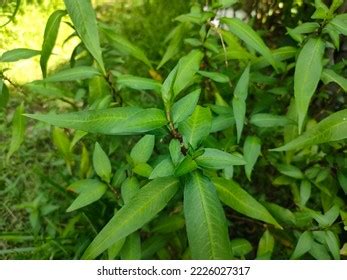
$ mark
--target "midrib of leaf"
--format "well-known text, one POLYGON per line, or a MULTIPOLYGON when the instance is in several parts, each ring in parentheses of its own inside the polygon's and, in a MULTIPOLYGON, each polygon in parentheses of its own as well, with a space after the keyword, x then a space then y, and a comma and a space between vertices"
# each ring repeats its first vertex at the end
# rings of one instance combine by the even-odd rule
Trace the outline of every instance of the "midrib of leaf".
MULTIPOLYGON (((123 228, 128 222, 129 221, 133 221, 131 220, 139 214, 137 213, 141 213, 148 208, 156 201, 158 197, 161 197, 161 194, 173 185, 177 184, 176 180, 173 181, 173 182, 167 185, 163 188, 161 189, 161 193, 160 191, 153 195, 147 201, 147 203, 144 203, 141 207, 137 208, 137 211, 129 212, 132 214, 127 217, 128 218, 122 220, 117 223, 117 227, 119 228, 123 228)), ((103 244, 109 237, 110 236, 106 236, 97 243, 99 244, 103 244)), ((103 246, 99 245, 94 247, 93 251, 99 251, 99 249, 103 246)), ((99 233, 99 234, 104 231, 103 230, 99 233)), ((114 241, 117 242, 117 241, 118 240, 114 241)), ((85 256, 88 257, 88 256, 89 255, 85 256)))
POLYGON ((213 223, 210 221, 209 216, 208 214, 207 216, 208 209, 207 204, 209 203, 205 201, 205 197, 207 197, 201 194, 204 192, 204 186, 201 185, 201 182, 199 177, 195 174, 194 176, 197 177, 197 182, 199 189, 199 194, 201 203, 204 210, 203 213, 204 211, 203 215, 205 216, 206 226, 207 224, 209 242, 212 256, 212 259, 216 259, 217 256, 215 255, 213 243, 215 243, 212 241, 216 240, 218 240, 213 237, 214 233, 213 228, 213 223))

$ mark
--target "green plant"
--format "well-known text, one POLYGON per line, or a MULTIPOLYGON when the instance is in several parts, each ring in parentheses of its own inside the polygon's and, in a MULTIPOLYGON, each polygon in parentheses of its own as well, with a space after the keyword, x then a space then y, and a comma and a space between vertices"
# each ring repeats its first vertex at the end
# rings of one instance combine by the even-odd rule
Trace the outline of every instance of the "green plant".
MULTIPOLYGON (((47 66, 64 11, 54 11, 45 28, 56 32, 46 32, 41 52, 19 49, 4 53, 0 61, 7 62, 39 55, 44 79, 25 86, 41 93, 57 92, 60 98, 71 98, 55 84, 78 81, 80 87, 88 90, 88 95, 77 96, 85 102, 87 110, 56 114, 26 114, 26 116, 65 129, 53 128, 53 141, 65 161, 71 176, 79 178, 67 188, 78 195, 66 211, 77 211, 95 202, 102 207, 97 212, 101 221, 94 221, 101 228, 81 258, 92 259, 101 256, 107 258, 137 259, 141 258, 226 259, 251 257, 259 259, 282 258, 338 259, 347 252, 340 250, 343 226, 347 224, 345 198, 347 191, 346 163, 347 111, 339 98, 346 91, 345 62, 333 60, 329 53, 339 51, 341 34, 346 36, 346 14, 335 14, 342 1, 335 1, 329 7, 319 0, 315 1, 312 22, 305 22, 287 31, 292 40, 290 44, 270 49, 259 34, 248 24, 237 18, 218 18, 218 11, 233 6, 237 1, 207 1, 208 5, 193 2, 190 13, 176 17, 177 24, 165 41, 166 47, 161 60, 148 58, 146 52, 116 32, 108 24, 97 23, 91 3, 87 0, 80 1, 64 0, 73 27, 81 42, 74 51, 70 62, 73 67, 47 74, 47 66), (122 62, 125 55, 140 62, 147 73, 141 77, 133 75, 122 62), (330 91, 331 81, 338 85, 338 89, 330 91), (250 229, 255 233, 248 238, 250 229)), ((23 137, 22 104, 15 115, 13 141, 8 158, 17 150, 23 137)), ((2 100, 8 99, 7 88, 2 81, 2 100)))

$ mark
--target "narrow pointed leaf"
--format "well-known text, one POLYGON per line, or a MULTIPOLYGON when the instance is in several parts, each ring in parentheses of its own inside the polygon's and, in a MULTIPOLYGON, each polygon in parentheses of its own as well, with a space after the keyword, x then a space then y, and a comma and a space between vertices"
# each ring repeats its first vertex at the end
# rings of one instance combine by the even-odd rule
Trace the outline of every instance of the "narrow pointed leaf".
POLYGON ((27 59, 41 54, 41 51, 37 50, 22 48, 17 48, 19 49, 14 49, 3 53, 1 57, 0 58, 0 62, 15 62, 23 59, 27 59))
POLYGON ((140 237, 139 232, 134 232, 127 237, 125 242, 122 248, 120 253, 122 261, 123 260, 140 260, 141 258, 141 241, 140 237))
POLYGON ((181 132, 186 143, 189 143, 193 148, 197 148, 202 141, 207 137, 210 132, 212 119, 211 113, 209 108, 204 108, 200 106, 196 106, 196 107, 192 115, 185 121, 181 123, 179 127, 179 131, 181 132))
POLYGON ((82 257, 84 259, 93 259, 99 255, 114 244, 114 243, 127 236, 139 229, 148 222, 159 212, 163 209, 176 192, 178 188, 178 180, 171 177, 155 179, 140 189, 138 193, 125 205, 118 211, 115 215, 99 233, 97 236, 89 246, 82 257))
POLYGON ((258 52, 276 69, 278 68, 278 64, 274 58, 269 48, 265 44, 259 35, 247 24, 237 18, 222 18, 222 22, 228 25, 231 32, 238 37, 248 45, 254 49, 258 52))
POLYGON ((195 74, 196 74, 200 67, 200 63, 203 57, 203 53, 197 50, 193 50, 187 55, 181 58, 178 63, 178 67, 176 77, 173 86, 173 91, 175 97, 192 82, 195 74))
POLYGON ((80 66, 69 69, 62 70, 52 75, 51 75, 44 79, 45 82, 57 82, 74 81, 78 80, 89 79, 93 77, 101 75, 101 74, 98 70, 93 67, 87 66, 80 66))
POLYGON ((102 148, 98 142, 96 142, 94 151, 93 156, 93 163, 94 169, 97 175, 104 181, 108 183, 110 182, 111 176, 111 164, 109 159, 107 155, 102 148))
POLYGON ((10 146, 7 156, 7 161, 13 154, 13 153, 17 151, 24 140, 25 129, 26 125, 26 120, 24 116, 23 117, 24 109, 24 105, 23 103, 17 107, 14 114, 12 121, 12 135, 11 139, 10 146))
POLYGON ((291 257, 291 259, 298 259, 306 253, 311 250, 312 244, 313 244, 313 240, 312 233, 308 231, 306 231, 302 233, 299 238, 297 244, 293 253, 291 257))
POLYGON ((103 74, 107 73, 106 72, 103 62, 97 23, 96 18, 95 12, 93 8, 90 0, 81 0, 77 1, 73 0, 64 0, 65 5, 67 9, 69 15, 79 36, 87 49, 94 58, 99 65, 103 74))
POLYGON ((185 120, 187 118, 192 114, 198 102, 201 90, 197 89, 179 100, 172 107, 172 120, 175 124, 185 120))
POLYGON ((161 90, 161 83, 152 79, 151 79, 129 75, 122 75, 118 77, 117 78, 117 84, 122 87, 125 87, 137 90, 151 90, 156 92, 160 92, 161 90))
POLYGON ((285 145, 275 149, 272 149, 272 151, 286 151, 295 149, 299 149, 305 147, 324 143, 341 140, 347 138, 347 109, 345 109, 332 114, 328 117, 324 119, 316 125, 311 128, 295 139, 286 144, 285 145))
POLYGON ((146 135, 140 139, 132 149, 130 153, 130 157, 132 158, 135 163, 146 163, 149 159, 150 158, 154 148, 155 140, 155 136, 153 135, 146 135))
POLYGON ((335 234, 331 231, 326 231, 325 234, 325 240, 328 247, 332 255, 335 260, 340 260, 340 248, 339 241, 335 234))
POLYGON ((223 209, 216 192, 212 184, 207 177, 202 176, 198 172, 194 172, 190 176, 186 183, 184 191, 184 212, 190 249, 193 259, 207 260, 230 259, 230 247, 227 224, 223 209))
POLYGON ((234 91, 234 97, 232 101, 233 110, 236 124, 237 132, 237 140, 239 143, 243 129, 245 119, 246 111, 246 104, 245 102, 248 94, 249 80, 250 65, 248 65, 241 76, 238 82, 234 91))
POLYGON ((232 154, 216 149, 209 148, 205 148, 203 154, 195 159, 198 165, 204 168, 213 169, 223 169, 230 166, 237 165, 245 165, 246 163, 244 159, 241 155, 236 153, 232 154))
POLYGON ((300 135, 303 129, 304 120, 308 110, 311 99, 316 90, 318 84, 321 77, 323 67, 322 62, 325 46, 324 42, 320 39, 310 38, 300 52, 298 57, 295 69, 294 80, 294 92, 296 108, 298 116, 298 123, 299 133, 300 135))
POLYGON ((324 83, 324 84, 328 84, 332 82, 336 83, 337 84, 346 92, 347 92, 347 80, 346 78, 339 75, 337 73, 330 69, 324 69, 322 73, 322 74, 321 78, 324 83))
POLYGON ((69 189, 78 193, 80 194, 78 196, 66 211, 69 212, 79 209, 88 205, 98 200, 103 196, 107 189, 107 185, 97 180, 89 179, 85 180, 82 180, 77 182, 68 188, 69 189))
POLYGON ((212 181, 215 186, 217 190, 218 195, 222 202, 236 211, 249 217, 260 220, 267 223, 272 224, 280 228, 281 227, 264 206, 261 204, 247 192, 239 186, 236 182, 222 178, 213 178, 212 181))
POLYGON ((257 161, 257 160, 261 153, 261 143, 259 138, 255 136, 248 136, 246 139, 243 147, 244 159, 246 163, 245 166, 245 172, 248 179, 249 180, 251 180, 251 174, 254 166, 257 161))
POLYGON ((57 10, 52 13, 49 18, 46 25, 45 29, 43 42, 42 47, 42 51, 40 59, 40 63, 42 74, 43 72, 43 77, 46 77, 47 71, 47 64, 52 52, 55 45, 59 30, 61 19, 62 17, 66 15, 66 11, 61 10, 57 10))
POLYGON ((110 135, 131 135, 143 133, 164 126, 167 122, 164 112, 158 109, 143 109, 136 107, 121 107, 123 108, 118 108, 94 110, 60 114, 50 114, 46 115, 34 114, 35 115, 27 114, 26 116, 57 126, 76 129, 92 133, 98 133, 110 135))
POLYGON ((256 114, 252 115, 251 120, 250 118, 250 123, 258 127, 268 127, 285 126, 294 122, 284 116, 275 115, 271 114, 263 113, 258 113, 260 114, 256 114))
POLYGON ((198 71, 199 74, 216 82, 221 83, 228 83, 230 81, 229 77, 221 73, 215 72, 202 71, 198 71))
POLYGON ((1 109, 6 106, 9 100, 9 91, 6 85, 3 80, 0 79, 0 109, 1 109))
POLYGON ((271 259, 271 256, 274 248, 275 242, 275 240, 271 233, 270 234, 269 230, 266 230, 262 236, 259 242, 257 252, 257 259, 267 259, 267 260, 271 259))

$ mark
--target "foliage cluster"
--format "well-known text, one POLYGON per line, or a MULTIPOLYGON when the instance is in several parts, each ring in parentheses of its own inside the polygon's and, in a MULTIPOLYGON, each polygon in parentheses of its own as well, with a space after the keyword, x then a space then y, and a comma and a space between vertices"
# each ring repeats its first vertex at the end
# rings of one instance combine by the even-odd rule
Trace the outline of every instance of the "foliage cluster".
MULTIPOLYGON (((52 125, 52 141, 66 164, 65 178, 69 178, 68 187, 62 187, 59 182, 51 181, 62 193, 61 204, 69 203, 65 228, 54 227, 45 216, 58 209, 59 199, 53 204, 36 200, 28 206, 35 236, 40 236, 43 230, 50 232, 55 245, 68 252, 54 257, 121 259, 338 259, 347 255, 346 226, 347 164, 346 160, 347 116, 345 93, 347 89, 346 68, 342 47, 347 35, 347 14, 340 9, 344 1, 334 0, 329 4, 320 0, 291 4, 291 9, 313 11, 301 17, 287 11, 287 3, 275 1, 271 9, 281 15, 276 19, 287 24, 285 37, 275 28, 266 28, 271 17, 262 17, 260 1, 215 0, 211 1, 147 1, 135 9, 133 17, 120 19, 130 24, 122 26, 105 12, 105 7, 96 8, 101 18, 98 22, 90 0, 64 0, 65 9, 53 11, 47 22, 41 50, 19 48, 3 52, 0 62, 10 63, 39 56, 43 79, 20 86, 25 92, 56 99, 69 105, 55 108, 44 114, 22 103, 15 109, 12 125, 12 139, 7 154, 7 162, 11 160, 25 138, 26 124, 34 119, 52 125), (71 19, 72 34, 67 39, 79 38, 80 42, 72 52, 69 64, 55 72, 48 67, 61 23, 67 17, 71 19), (89 221, 90 229, 77 239, 74 234, 81 220, 89 221), (45 230, 37 222, 39 217, 46 221, 45 230), (257 9, 246 7, 248 2, 258 3, 257 9), (138 16, 145 12, 150 15, 148 19, 138 16), (241 10, 246 19, 236 17, 241 10), (166 11, 168 2, 173 8, 166 11)), ((4 70, 0 78, 0 105, 5 111, 9 96, 9 81, 4 70)))

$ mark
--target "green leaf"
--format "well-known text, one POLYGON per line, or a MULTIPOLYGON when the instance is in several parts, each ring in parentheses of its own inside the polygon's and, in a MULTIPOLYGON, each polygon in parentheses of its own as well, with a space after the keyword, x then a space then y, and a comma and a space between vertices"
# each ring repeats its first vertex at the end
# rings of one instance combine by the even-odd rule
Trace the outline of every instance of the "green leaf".
POLYGON ((136 177, 130 177, 126 179, 125 180, 121 186, 121 193, 124 204, 130 203, 128 202, 136 195, 140 188, 140 185, 136 177))
POLYGON ((150 158, 154 148, 155 140, 155 136, 153 135, 145 135, 140 139, 132 149, 130 153, 130 157, 132 158, 135 163, 146 163, 149 159, 150 158))
POLYGON ((244 159, 241 155, 236 153, 232 154, 217 149, 209 148, 205 148, 203 154, 195 159, 198 165, 201 167, 209 169, 223 169, 229 166, 238 165, 245 165, 246 163, 244 159))
POLYGON ((213 118, 212 121, 210 133, 212 133, 225 130, 226 129, 233 126, 235 123, 235 119, 233 115, 226 114, 222 114, 218 116, 213 118))
POLYGON ((250 118, 250 123, 258 127, 262 127, 264 128, 268 127, 285 126, 289 124, 293 123, 293 121, 284 116, 275 115, 271 114, 263 113, 258 113, 260 114, 256 114, 252 115, 251 120, 250 118))
POLYGON ((169 35, 171 39, 169 44, 158 66, 157 65, 157 69, 161 68, 163 65, 176 55, 179 50, 180 46, 183 42, 183 38, 187 30, 188 25, 184 23, 180 23, 169 35))
POLYGON ((306 253, 311 250, 312 244, 313 244, 313 240, 312 233, 308 231, 306 231, 302 233, 299 238, 297 244, 293 253, 290 258, 291 259, 298 259, 306 253))
POLYGON ((34 114, 26 114, 26 116, 57 126, 76 129, 92 133, 98 133, 110 135, 132 135, 146 132, 164 126, 167 122, 164 112, 158 109, 143 109, 136 107, 121 107, 115 108, 85 111, 60 114, 50 114, 46 115, 34 114))
POLYGON ((177 166, 174 172, 175 177, 179 177, 189 173, 197 169, 198 167, 197 163, 188 155, 177 165, 177 166))
POLYGON ((303 127, 304 122, 312 96, 316 90, 318 84, 320 79, 323 68, 322 61, 324 53, 325 48, 325 44, 321 39, 317 38, 310 38, 304 46, 300 52, 296 64, 294 78, 294 92, 296 108, 298 116, 298 122, 299 134, 301 134, 303 127))
POLYGON ((175 97, 190 84, 193 80, 195 74, 196 74, 200 67, 200 63, 203 57, 203 53, 197 50, 193 50, 187 55, 181 58, 178 63, 178 67, 176 77, 173 86, 173 91, 175 97))
POLYGON ((243 147, 244 159, 246 163, 244 169, 245 167, 245 172, 247 177, 249 181, 251 181, 251 177, 252 171, 257 160, 261 153, 261 142, 259 138, 255 136, 248 136, 246 139, 243 147))
POLYGON ((81 180, 74 183, 68 187, 68 190, 76 192, 79 194, 78 196, 69 207, 66 211, 69 212, 79 209, 92 203, 98 200, 103 196, 107 189, 107 185, 106 185, 98 180, 92 179, 84 179, 86 180, 81 180))
POLYGON ((15 62, 23 59, 27 59, 41 54, 41 51, 37 50, 30 49, 24 48, 17 48, 19 49, 14 49, 3 53, 0 59, 0 62, 15 62))
POLYGON ((237 18, 222 18, 221 21, 229 26, 229 30, 247 44, 258 52, 277 70, 278 68, 278 64, 274 58, 269 48, 265 44, 259 35, 247 24, 237 18))
MULTIPOLYGON (((285 46, 272 51, 272 54, 275 60, 281 62, 292 58, 296 56, 297 50, 295 47, 289 46, 285 46)), ((252 61, 252 66, 251 64, 252 69, 257 70, 264 68, 270 65, 270 63, 263 57, 259 57, 253 60, 252 61)))
POLYGON ((301 206, 304 206, 307 202, 309 199, 311 195, 311 186, 312 188, 310 181, 306 180, 303 180, 300 185, 300 202, 301 206))
POLYGON ((219 200, 215 190, 212 184, 207 177, 202 176, 198 172, 194 172, 189 177, 185 185, 184 194, 184 212, 186 223, 187 232, 190 250, 193 259, 207 260, 230 259, 231 257, 227 223, 222 206, 219 200))
POLYGON ((169 146, 169 150, 172 161, 172 162, 175 166, 180 162, 183 157, 183 155, 181 152, 181 145, 178 139, 172 139, 170 142, 169 146))
POLYGON ((314 145, 335 141, 341 140, 347 138, 347 109, 345 109, 334 113, 317 124, 312 127, 301 135, 283 146, 275 149, 271 149, 271 151, 285 151, 292 150, 314 145))
POLYGON ((212 80, 219 83, 228 83, 230 81, 228 76, 225 75, 221 73, 215 72, 202 71, 198 71, 199 74, 212 80))
POLYGON ((23 103, 17 107, 14 114, 12 121, 12 135, 11 139, 10 146, 7 156, 8 161, 13 154, 13 153, 17 151, 24 140, 26 121, 25 117, 23 116, 24 110, 24 103, 23 103))
POLYGON ((70 97, 69 92, 53 85, 49 83, 45 83, 40 81, 35 81, 24 85, 24 87, 30 91, 32 93, 51 98, 62 98, 70 97))
POLYGON ((174 175, 174 166, 171 159, 169 158, 163 159, 160 163, 156 165, 151 174, 149 178, 149 179, 153 179, 161 177, 171 176, 174 175))
POLYGON ((246 112, 246 99, 248 94, 249 80, 250 66, 248 63, 248 65, 242 74, 238 82, 234 91, 234 97, 232 101, 233 110, 236 124, 237 132, 237 142, 241 141, 240 140, 244 124, 246 112))
POLYGON ((89 79, 93 77, 101 75, 101 74, 98 70, 93 67, 87 66, 79 66, 69 69, 62 70, 44 79, 43 81, 48 82, 57 82, 74 81, 78 80, 89 79))
POLYGON ((289 177, 291 177, 297 179, 303 179, 304 177, 304 175, 301 170, 297 167, 292 165, 286 164, 277 164, 276 166, 279 172, 289 177))
POLYGON ((153 232, 162 233, 171 233, 181 229, 185 226, 185 219, 180 215, 174 214, 176 215, 165 216, 156 221, 152 229, 153 232))
POLYGON ((123 247, 126 240, 126 238, 123 238, 112 245, 108 250, 108 258, 109 260, 113 260, 119 255, 122 248, 123 247))
POLYGON ((347 26, 346 28, 347 23, 347 19, 346 12, 345 14, 341 14, 336 16, 330 21, 329 25, 332 25, 339 33, 345 35, 343 36, 347 36, 347 26))
POLYGON ((96 142, 93 155, 93 166, 96 173, 102 180, 108 183, 110 182, 112 170, 111 169, 111 164, 109 159, 107 155, 102 148, 98 142, 96 142))
POLYGON ((251 252, 253 248, 251 243, 247 240, 242 238, 236 238, 232 240, 231 239, 230 244, 232 252, 232 255, 236 257, 242 257, 246 255, 251 252))
POLYGON ((156 92, 160 92, 162 87, 160 82, 151 79, 129 75, 122 75, 117 77, 117 84, 122 87, 126 87, 137 90, 151 90, 156 92))
POLYGON ((165 107, 168 108, 172 105, 171 104, 173 97, 173 85, 177 74, 178 66, 177 64, 171 72, 170 72, 168 76, 163 83, 161 92, 165 107))
POLYGON ((65 5, 67 9, 68 13, 79 36, 87 49, 94 58, 100 67, 103 74, 107 73, 106 72, 103 62, 97 23, 96 18, 95 12, 93 8, 90 0, 81 0, 77 1, 71 0, 64 0, 65 5))
POLYGON ((73 155, 70 149, 70 141, 68 137, 62 129, 55 127, 54 128, 52 134, 53 142, 58 150, 61 154, 64 157, 65 161, 69 162, 73 160, 73 155))
POLYGON ((200 106, 196 106, 196 107, 192 115, 185 121, 180 124, 179 130, 183 136, 185 143, 189 143, 195 150, 205 138, 209 135, 211 127, 212 118, 211 113, 209 108, 204 108, 200 106))
POLYGON ((40 64, 43 75, 43 77, 46 77, 47 71, 47 64, 52 52, 55 45, 59 30, 61 19, 62 17, 66 15, 66 11, 60 10, 55 10, 50 16, 46 24, 44 35, 40 60, 40 64))
POLYGON ((9 100, 9 91, 6 85, 3 80, 0 79, 0 109, 1 109, 6 106, 9 100))
POLYGON ((275 225, 277 227, 282 228, 277 222, 271 215, 266 208, 255 199, 235 182, 231 180, 227 180, 223 178, 213 177, 212 181, 216 188, 220 199, 222 202, 236 211, 249 217, 271 224, 275 225))
POLYGON ((325 231, 325 240, 328 247, 332 255, 335 260, 340 260, 340 249, 339 240, 335 234, 331 231, 325 231))
POLYGON ((199 98, 201 90, 202 89, 197 89, 184 97, 180 99, 180 100, 173 104, 172 109, 172 120, 174 124, 176 124, 187 119, 193 112, 197 105, 199 98))
POLYGON ((324 84, 328 84, 332 82, 336 83, 337 84, 346 92, 347 92, 347 79, 337 74, 337 73, 330 69, 324 69, 321 76, 321 80, 322 80, 324 84))
POLYGON ((103 31, 107 38, 110 42, 112 46, 121 52, 125 54, 127 54, 141 61, 146 64, 149 68, 152 68, 151 62, 149 60, 143 50, 136 46, 126 38, 114 32, 110 27, 103 25, 103 31))
POLYGON ((258 246, 257 255, 257 259, 271 259, 271 257, 274 247, 275 243, 275 239, 274 238, 269 231, 270 230, 266 230, 262 236, 259 242, 258 246))
POLYGON ((178 180, 171 177, 166 177, 153 180, 140 189, 136 195, 114 215, 114 216, 100 232, 87 249, 82 257, 84 259, 93 259, 99 255, 113 244, 123 238, 129 235, 139 229, 144 225, 151 220, 162 210, 175 194, 178 188, 178 180))
POLYGON ((127 237, 125 242, 122 248, 120 253, 122 261, 123 260, 140 260, 141 258, 141 241, 140 237, 139 232, 134 232, 127 237))

